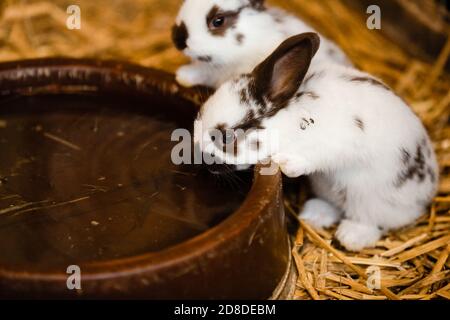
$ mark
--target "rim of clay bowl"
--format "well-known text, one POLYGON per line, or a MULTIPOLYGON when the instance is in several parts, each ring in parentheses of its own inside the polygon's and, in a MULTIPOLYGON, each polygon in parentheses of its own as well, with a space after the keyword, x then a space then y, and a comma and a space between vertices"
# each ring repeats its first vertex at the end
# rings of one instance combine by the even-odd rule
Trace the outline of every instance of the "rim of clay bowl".
MULTIPOLYGON (((38 94, 49 94, 82 93, 86 90, 95 90, 100 93, 109 92, 123 92, 127 94, 152 95, 150 94, 176 95, 198 106, 212 93, 211 89, 199 87, 188 89, 177 84, 172 74, 159 70, 140 66, 124 62, 89 59, 55 58, 45 58, 12 62, 0 63, 0 96, 15 94, 33 95, 38 94)), ((242 205, 233 213, 219 224, 203 233, 181 243, 157 252, 138 255, 130 257, 87 263, 82 263, 83 269, 83 281, 90 281, 129 276, 137 273, 150 272, 155 272, 190 260, 206 253, 228 241, 251 226, 278 195, 281 187, 281 175, 279 171, 273 175, 259 175, 260 166, 256 166, 252 186, 242 205)), ((67 280, 67 274, 62 272, 34 272, 11 270, 0 266, 0 277, 12 279, 58 282, 67 280)))

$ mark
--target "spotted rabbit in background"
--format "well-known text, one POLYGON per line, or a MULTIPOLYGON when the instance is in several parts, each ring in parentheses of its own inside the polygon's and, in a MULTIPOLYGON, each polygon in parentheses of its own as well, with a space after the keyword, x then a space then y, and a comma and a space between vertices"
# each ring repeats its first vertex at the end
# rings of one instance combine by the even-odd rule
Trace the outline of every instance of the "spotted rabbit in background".
MULTIPOLYGON (((278 9, 266 8, 263 0, 185 0, 181 8, 172 31, 172 38, 177 48, 192 59, 192 63, 182 67, 177 71, 177 81, 185 86, 204 85, 211 87, 218 87, 224 82, 239 74, 250 72, 254 67, 268 56, 281 42, 289 37, 300 33, 313 31, 313 29, 298 18, 278 9)), ((350 64, 345 55, 334 43, 322 37, 322 46, 314 62, 333 61, 340 64, 350 64)))
POLYGON ((308 175, 317 198, 308 201, 303 208, 300 217, 316 227, 329 227, 339 221, 336 237, 346 249, 357 251, 374 245, 386 231, 411 224, 423 213, 437 191, 438 177, 438 167, 434 151, 424 126, 404 101, 379 80, 367 74, 348 67, 332 64, 310 64, 319 47, 320 39, 315 33, 304 33, 290 38, 281 44, 276 51, 250 73, 238 76, 222 85, 202 108, 196 121, 194 139, 203 151, 230 165, 252 164, 270 159, 279 165, 283 173, 290 177, 308 175), (265 137, 279 136, 279 144, 273 148, 265 148, 269 143, 265 137), (219 130, 225 139, 215 139, 211 133, 219 130), (239 128, 245 130, 245 134, 236 134, 239 128))

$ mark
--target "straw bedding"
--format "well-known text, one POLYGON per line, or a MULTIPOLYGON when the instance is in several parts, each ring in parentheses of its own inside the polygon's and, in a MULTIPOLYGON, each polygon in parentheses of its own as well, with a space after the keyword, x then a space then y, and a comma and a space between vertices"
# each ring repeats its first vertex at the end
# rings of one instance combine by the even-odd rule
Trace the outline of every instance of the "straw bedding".
MULTIPOLYGON (((450 75, 443 69, 450 52, 450 39, 443 49, 440 57, 430 64, 414 58, 395 44, 383 37, 380 32, 367 30, 363 17, 345 6, 342 0, 299 0, 283 1, 272 1, 300 15, 323 33, 338 42, 358 67, 380 77, 409 102, 414 111, 421 117, 430 133, 438 156, 441 169, 441 180, 439 192, 428 212, 414 226, 391 233, 377 243, 376 248, 368 249, 356 254, 344 251, 333 239, 334 230, 315 230, 302 222, 295 237, 294 260, 300 274, 293 299, 337 299, 341 300, 362 299, 404 299, 409 300, 450 299, 450 86, 450 75), (367 279, 371 284, 378 271, 381 276, 381 287, 371 290, 367 285, 367 279)), ((66 14, 65 9, 73 1, 31 1, 7 0, 0 3, 0 61, 51 56, 90 57, 124 59, 148 66, 152 66, 172 71, 186 61, 172 46, 170 40, 170 27, 179 5, 180 1, 138 0, 133 1, 79 0, 82 10, 82 30, 72 32, 65 27, 66 14)), ((285 195, 286 211, 294 215, 301 207, 305 199, 303 187, 298 193, 285 195)))

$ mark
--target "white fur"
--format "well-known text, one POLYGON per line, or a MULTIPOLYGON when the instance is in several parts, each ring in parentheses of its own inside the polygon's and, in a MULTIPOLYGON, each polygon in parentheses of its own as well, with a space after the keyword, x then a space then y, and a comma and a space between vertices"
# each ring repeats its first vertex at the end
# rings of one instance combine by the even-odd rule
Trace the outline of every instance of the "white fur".
POLYGON ((336 237, 339 241, 339 242, 345 246, 347 250, 354 251, 359 251, 367 247, 373 247, 382 235, 382 231, 375 225, 371 223, 361 222, 353 220, 347 219, 341 220, 341 222, 336 233, 336 237))
POLYGON ((303 208, 300 218, 306 221, 311 225, 317 228, 328 228, 332 226, 336 223, 341 219, 342 213, 338 208, 325 201, 321 199, 311 199, 306 202, 303 208))
MULTIPOLYGON (((249 4, 249 0, 185 0, 176 19, 177 24, 184 22, 188 30, 189 36, 186 49, 182 52, 193 60, 192 64, 181 67, 177 72, 177 81, 185 86, 204 85, 217 88, 226 81, 237 75, 250 72, 253 68, 270 54, 282 41, 291 36, 301 33, 315 31, 311 27, 299 19, 279 9, 271 8, 261 12, 251 8, 244 9, 241 13, 235 28, 228 30, 224 37, 214 35, 209 32, 206 22, 206 18, 211 8, 216 5, 224 10, 233 11, 249 4), (197 59, 203 56, 211 56, 212 62, 202 62, 197 59), (236 39, 237 34, 241 34, 245 37, 240 45, 236 39), (278 18, 283 20, 279 23, 278 18)), ((351 65, 345 54, 333 42, 321 36, 321 48, 316 56, 315 63, 320 63, 324 61, 332 61, 339 64, 351 65)))
MULTIPOLYGON (((438 167, 434 151, 425 129, 421 122, 404 101, 386 88, 366 82, 349 81, 355 77, 371 77, 364 73, 345 66, 312 64, 307 76, 315 74, 306 84, 302 84, 297 92, 315 92, 318 96, 317 100, 306 94, 293 101, 274 116, 263 120, 262 124, 265 128, 256 132, 265 132, 267 136, 276 136, 281 139, 275 149, 258 154, 249 150, 251 161, 226 155, 218 149, 214 151, 217 157, 222 158, 225 162, 238 164, 253 163, 269 158, 280 165, 282 172, 289 176, 309 175, 316 195, 325 202, 308 203, 301 215, 316 226, 328 226, 339 219, 338 212, 343 211, 345 215, 336 236, 348 250, 357 250, 374 245, 384 232, 411 224, 425 212, 437 189, 438 167), (422 144, 426 167, 436 176, 435 182, 429 174, 421 183, 416 176, 398 187, 395 182, 402 169, 401 150, 406 148, 414 160, 418 144, 422 144), (301 129, 303 118, 315 120, 305 130, 301 129), (364 128, 357 127, 356 118, 364 122, 364 128), (331 204, 336 208, 330 209, 326 204, 331 204)), ((239 102, 239 89, 245 85, 245 77, 224 84, 202 109, 198 122, 202 122, 203 132, 196 132, 196 142, 205 143, 208 139, 206 132, 221 122, 231 127, 238 123, 249 109, 257 109, 258 105, 244 105, 239 102)), ((240 147, 248 148, 245 140, 240 147)))

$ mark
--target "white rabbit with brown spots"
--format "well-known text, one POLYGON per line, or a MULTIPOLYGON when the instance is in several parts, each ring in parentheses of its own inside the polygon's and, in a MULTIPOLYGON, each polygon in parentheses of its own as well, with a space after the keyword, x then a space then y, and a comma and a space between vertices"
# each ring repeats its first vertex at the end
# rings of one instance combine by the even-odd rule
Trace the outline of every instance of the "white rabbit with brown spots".
POLYGON ((288 39, 250 73, 236 77, 222 85, 203 106, 195 123, 195 141, 205 153, 211 154, 227 164, 240 166, 257 163, 269 159, 278 164, 284 174, 290 177, 309 176, 317 198, 308 201, 299 216, 317 227, 328 227, 339 222, 336 237, 345 248, 355 251, 374 246, 383 234, 389 230, 409 225, 422 215, 437 191, 438 179, 438 166, 431 142, 422 123, 405 102, 379 80, 355 69, 338 65, 310 64, 320 45, 320 39, 315 33, 306 33, 288 39), (279 136, 279 143, 273 148, 263 148, 268 144, 267 137, 279 136), (216 139, 212 132, 223 132, 223 139, 216 139), (243 129, 245 133, 235 134, 238 129, 243 129))
MULTIPOLYGON (((184 0, 172 31, 172 37, 176 47, 192 60, 191 64, 181 67, 177 72, 177 79, 183 86, 205 85, 211 87, 216 87, 237 75, 250 72, 255 66, 263 60, 282 42, 289 37, 301 33, 315 31, 298 18, 276 8, 267 8, 262 0, 184 0)), ((318 53, 315 62, 332 61, 342 64, 350 64, 344 53, 333 43, 322 36, 322 46, 318 53)))

